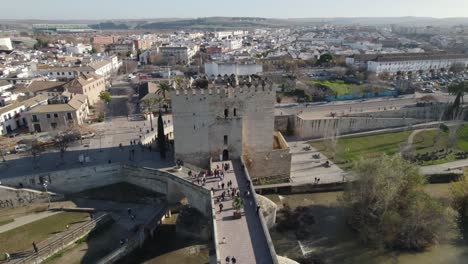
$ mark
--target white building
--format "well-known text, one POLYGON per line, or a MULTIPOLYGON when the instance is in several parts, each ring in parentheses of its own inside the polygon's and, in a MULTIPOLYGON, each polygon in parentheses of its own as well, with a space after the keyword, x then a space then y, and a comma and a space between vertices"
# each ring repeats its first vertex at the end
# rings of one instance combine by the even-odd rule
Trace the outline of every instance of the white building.
POLYGON ((10 38, 0 38, 0 50, 12 50, 13 48, 12 43, 10 38))
POLYGON ((13 87, 13 85, 7 81, 3 80, 0 80, 0 93, 1 93, 13 87))
POLYGON ((214 62, 210 63, 205 63, 205 74, 209 77, 221 75, 230 75, 234 74, 235 75, 242 76, 256 74, 263 72, 262 64, 251 63, 247 64, 229 63, 221 63, 214 62))
POLYGON ((17 129, 22 126, 27 126, 27 119, 25 115, 25 112, 38 106, 47 104, 48 96, 40 95, 27 100, 20 102, 14 102, 6 106, 0 108, 0 135, 4 135, 9 133, 17 129))
POLYGON ((74 46, 69 46, 66 48, 66 52, 69 54, 81 54, 90 52, 92 50, 92 46, 90 45, 80 44, 78 44, 74 46))
POLYGON ((386 72, 393 74, 400 72, 434 71, 438 71, 442 69, 449 70, 455 64, 461 64, 468 68, 468 54, 436 54, 423 53, 419 54, 396 54, 378 55, 375 59, 367 61, 367 70, 374 73, 379 74, 386 72))
POLYGON ((231 40, 227 40, 223 41, 223 47, 229 50, 237 50, 242 48, 242 43, 243 43, 242 39, 229 39, 231 40))

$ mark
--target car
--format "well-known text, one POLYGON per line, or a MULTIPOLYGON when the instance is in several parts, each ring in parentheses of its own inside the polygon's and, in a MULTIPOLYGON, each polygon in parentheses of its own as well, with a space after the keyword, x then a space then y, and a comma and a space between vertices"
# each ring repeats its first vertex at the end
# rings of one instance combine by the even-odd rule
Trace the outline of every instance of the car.
POLYGON ((94 137, 95 135, 95 133, 91 132, 90 133, 86 133, 81 135, 81 139, 85 139, 94 137))
POLYGON ((9 139, 10 138, 13 138, 19 135, 19 133, 17 132, 12 132, 8 134, 9 139))
POLYGON ((31 146, 29 146, 25 144, 17 144, 15 147, 15 151, 18 153, 25 152, 31 149, 31 146))
POLYGON ((145 117, 143 115, 139 114, 135 114, 133 115, 129 115, 128 118, 129 121, 141 121, 145 120, 145 117))

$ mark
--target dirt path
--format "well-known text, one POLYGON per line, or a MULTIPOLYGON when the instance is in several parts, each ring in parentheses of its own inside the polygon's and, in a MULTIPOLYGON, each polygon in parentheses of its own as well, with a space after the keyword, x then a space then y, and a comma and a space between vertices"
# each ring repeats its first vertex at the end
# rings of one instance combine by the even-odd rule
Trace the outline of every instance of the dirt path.
POLYGON ((425 129, 421 129, 415 130, 412 132, 408 138, 408 145, 410 146, 412 145, 414 141, 414 137, 419 133, 423 131, 437 130, 439 128, 429 128, 425 129))

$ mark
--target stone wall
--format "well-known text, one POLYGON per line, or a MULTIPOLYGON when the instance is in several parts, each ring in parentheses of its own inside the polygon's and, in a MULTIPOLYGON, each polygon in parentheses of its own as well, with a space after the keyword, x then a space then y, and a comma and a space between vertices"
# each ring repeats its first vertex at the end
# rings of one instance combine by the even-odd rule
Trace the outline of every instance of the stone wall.
POLYGON ((269 199, 261 195, 257 194, 256 195, 257 200, 261 207, 262 212, 267 226, 270 229, 275 225, 276 221, 277 208, 278 206, 273 202, 269 199))
MULTIPOLYGON (((133 167, 116 163, 89 167, 29 175, 2 179, 2 184, 13 187, 21 186, 37 190, 43 190, 43 182, 48 181, 48 190, 63 194, 77 193, 85 190, 113 184, 121 182, 125 182, 167 195, 168 202, 176 202, 185 196, 188 200, 190 205, 198 210, 207 216, 211 216, 211 206, 210 191, 178 177, 166 171, 148 168, 133 167)), ((10 199, 11 195, 5 196, 6 198, 10 199)), ((9 206, 14 202, 7 202, 9 206)))
POLYGON ((402 127, 427 122, 425 120, 410 118, 385 118, 363 117, 344 117, 320 119, 306 120, 296 117, 295 136, 301 139, 311 139, 335 136, 353 133, 389 128, 402 127))
POLYGON ((208 166, 210 157, 217 161, 223 153, 228 153, 228 159, 239 159, 242 154, 272 151, 272 135, 274 131, 274 112, 275 92, 271 86, 253 85, 249 87, 223 87, 216 89, 180 89, 171 93, 174 123, 175 158, 203 167, 208 166))
POLYGON ((61 197, 56 196, 54 193, 48 193, 34 190, 26 189, 18 189, 5 186, 0 186, 0 210, 14 208, 31 204, 38 203, 47 203, 49 199, 49 194, 51 201, 54 201, 61 197))
POLYGON ((2 179, 2 184, 9 186, 18 187, 21 183, 23 187, 30 188, 37 190, 42 190, 44 181, 48 181, 48 190, 58 193, 64 193, 64 194, 80 192, 84 190, 121 182, 122 178, 120 172, 121 165, 117 163, 86 167, 74 169, 58 171, 27 175, 2 179))
POLYGON ((211 216, 211 206, 210 191, 204 188, 182 179, 166 171, 148 168, 144 168, 127 166, 123 166, 122 170, 123 180, 134 185, 167 195, 167 199, 169 203, 175 203, 180 201, 184 197, 186 197, 191 207, 196 208, 206 216, 211 216))
POLYGON ((274 127, 275 131, 279 131, 284 134, 286 134, 287 130, 288 119, 291 124, 292 128, 294 128, 295 115, 281 115, 279 116, 275 116, 275 122, 274 127))
POLYGON ((244 156, 249 173, 253 179, 258 178, 289 178, 291 170, 291 154, 289 149, 278 149, 273 151, 263 152, 259 152, 251 154, 244 156))
POLYGON ((447 104, 436 104, 432 105, 419 107, 411 106, 413 107, 403 107, 399 109, 393 110, 388 110, 375 112, 361 113, 352 113, 345 115, 351 117, 364 117, 387 118, 411 118, 425 120, 426 122, 433 121, 437 121, 443 119, 443 114, 447 108, 447 104))

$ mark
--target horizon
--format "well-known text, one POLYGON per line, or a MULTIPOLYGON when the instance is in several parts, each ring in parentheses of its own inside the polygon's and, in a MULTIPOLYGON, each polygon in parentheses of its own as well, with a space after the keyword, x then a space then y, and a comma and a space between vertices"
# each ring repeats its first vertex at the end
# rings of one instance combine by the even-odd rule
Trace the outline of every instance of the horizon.
POLYGON ((457 18, 467 18, 465 10, 468 10, 468 1, 460 0, 447 0, 443 2, 436 0, 414 0, 409 2, 404 0, 382 0, 378 1, 364 0, 331 0, 324 3, 317 0, 291 0, 286 3, 280 3, 269 0, 238 0, 234 5, 226 6, 215 0, 203 0, 195 2, 182 0, 174 0, 170 2, 165 2, 146 0, 131 1, 117 0, 103 0, 97 1, 83 0, 78 4, 63 6, 63 2, 58 0, 46 0, 40 1, 24 0, 20 2, 10 2, 3 5, 3 12, 0 16, 0 20, 113 20, 124 19, 128 20, 149 19, 186 19, 210 17, 252 17, 278 19, 312 19, 357 18, 398 18, 407 17, 440 19, 457 18))

